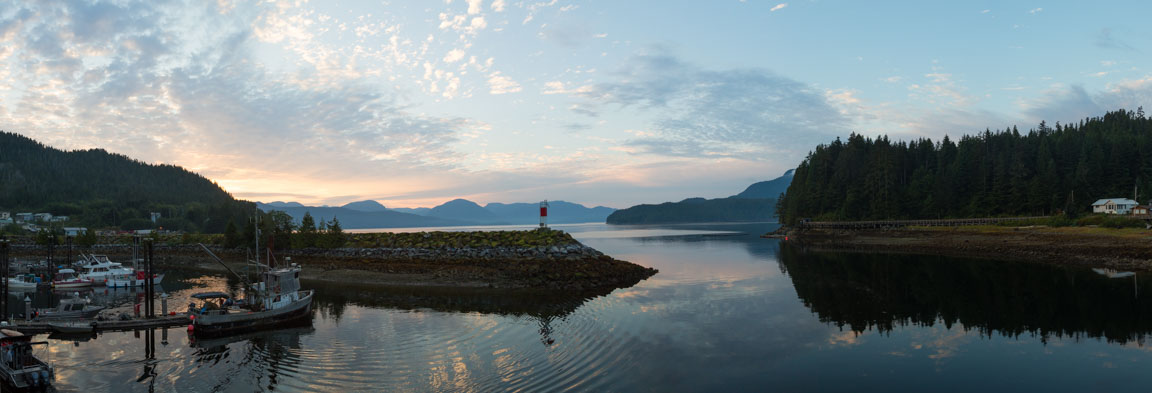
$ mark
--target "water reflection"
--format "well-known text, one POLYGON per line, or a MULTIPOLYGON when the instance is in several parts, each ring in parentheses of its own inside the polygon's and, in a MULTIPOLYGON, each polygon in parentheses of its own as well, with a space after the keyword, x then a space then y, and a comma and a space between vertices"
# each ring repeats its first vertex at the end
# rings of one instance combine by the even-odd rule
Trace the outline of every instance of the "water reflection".
POLYGON ((860 332, 872 329, 885 333, 902 326, 962 325, 964 329, 975 329, 987 337, 995 333, 1012 337, 1025 333, 1036 334, 1045 342, 1050 336, 1104 338, 1109 342, 1122 343, 1133 341, 1141 344, 1152 330, 1152 298, 1138 296, 1152 284, 1146 275, 1134 275, 1127 279, 1112 279, 1088 269, 1059 267, 1030 263, 980 260, 925 256, 837 253, 809 253, 799 246, 784 244, 779 250, 780 267, 791 277, 793 286, 803 303, 819 316, 821 321, 860 332))

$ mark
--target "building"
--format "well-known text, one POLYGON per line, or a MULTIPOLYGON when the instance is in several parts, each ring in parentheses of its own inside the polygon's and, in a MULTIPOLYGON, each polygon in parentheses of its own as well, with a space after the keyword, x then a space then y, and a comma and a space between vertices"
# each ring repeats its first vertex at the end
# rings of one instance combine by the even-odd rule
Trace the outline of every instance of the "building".
POLYGON ((87 232, 87 228, 81 227, 63 227, 66 236, 74 237, 81 235, 87 232))
POLYGON ((1108 199, 1101 199, 1092 204, 1093 210, 1094 213, 1115 214, 1129 214, 1132 209, 1139 204, 1134 200, 1122 198, 1110 198, 1108 199))
POLYGON ((53 216, 50 221, 53 222, 62 222, 67 221, 69 220, 69 216, 53 216))
POLYGON ((157 212, 151 212, 150 214, 150 218, 153 223, 156 223, 159 218, 161 218, 161 213, 157 212))
POLYGON ((0 212, 0 220, 4 220, 11 219, 11 216, 10 212, 0 212))
POLYGON ((1145 205, 1138 205, 1134 207, 1133 207, 1131 211, 1132 216, 1133 215, 1149 215, 1149 207, 1145 205))
POLYGON ((45 222, 50 222, 52 219, 53 215, 50 213, 35 213, 34 217, 36 221, 45 222))
POLYGON ((15 221, 18 222, 32 222, 34 219, 34 214, 32 213, 18 213, 17 212, 15 221))

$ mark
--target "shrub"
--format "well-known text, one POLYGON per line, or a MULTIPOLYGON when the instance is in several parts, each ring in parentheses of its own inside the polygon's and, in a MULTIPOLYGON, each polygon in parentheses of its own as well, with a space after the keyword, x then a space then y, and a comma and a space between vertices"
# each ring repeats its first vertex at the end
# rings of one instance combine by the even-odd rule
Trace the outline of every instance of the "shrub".
POLYGON ((1093 215, 1086 216, 1077 220, 1076 224, 1079 226, 1096 225, 1102 225, 1102 224, 1106 218, 1105 215, 1099 214, 1095 214, 1093 215))
POLYGON ((1105 218, 1100 225, 1104 227, 1115 228, 1143 228, 1146 223, 1142 220, 1124 216, 1117 215, 1115 216, 1105 218))

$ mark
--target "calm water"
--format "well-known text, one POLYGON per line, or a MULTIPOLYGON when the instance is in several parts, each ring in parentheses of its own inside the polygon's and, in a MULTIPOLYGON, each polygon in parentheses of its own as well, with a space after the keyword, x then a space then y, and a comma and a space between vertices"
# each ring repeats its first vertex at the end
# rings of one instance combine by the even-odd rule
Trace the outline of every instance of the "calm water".
MULTIPOLYGON (((550 295, 526 293, 499 294, 458 292, 378 291, 305 283, 318 290, 313 325, 232 338, 193 342, 182 328, 147 333, 108 333, 95 338, 50 336, 49 356, 59 370, 58 389, 66 391, 561 391, 965 391, 986 390, 1147 391, 1152 354, 1141 342, 1152 329, 1152 285, 1145 276, 1113 278, 1085 269, 932 257, 817 253, 755 236, 774 228, 768 224, 647 227, 563 226, 583 242, 613 256, 660 269, 660 273, 634 287, 601 294, 550 295), (149 341, 156 342, 153 355, 146 353, 149 341)), ((236 287, 222 276, 170 272, 164 284, 174 308, 193 292, 236 287)), ((136 294, 98 291, 90 294, 127 312, 136 294)), ((50 295, 38 294, 37 302, 51 302, 50 295)))

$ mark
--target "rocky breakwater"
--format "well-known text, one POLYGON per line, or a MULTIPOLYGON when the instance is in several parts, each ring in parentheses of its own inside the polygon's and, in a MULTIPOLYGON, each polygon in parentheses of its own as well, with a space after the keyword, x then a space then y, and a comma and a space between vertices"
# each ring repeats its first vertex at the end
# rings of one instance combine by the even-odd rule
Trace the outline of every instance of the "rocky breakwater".
POLYGON ((535 288, 579 290, 631 286, 658 272, 654 269, 615 259, 580 243, 564 232, 551 230, 528 231, 383 233, 351 235, 350 242, 353 247, 330 249, 309 248, 289 251, 283 254, 292 256, 293 261, 320 271, 319 277, 331 277, 330 281, 338 281, 358 272, 368 272, 412 278, 423 285, 484 286, 499 288, 535 288), (325 274, 325 272, 341 272, 345 274, 325 274))

